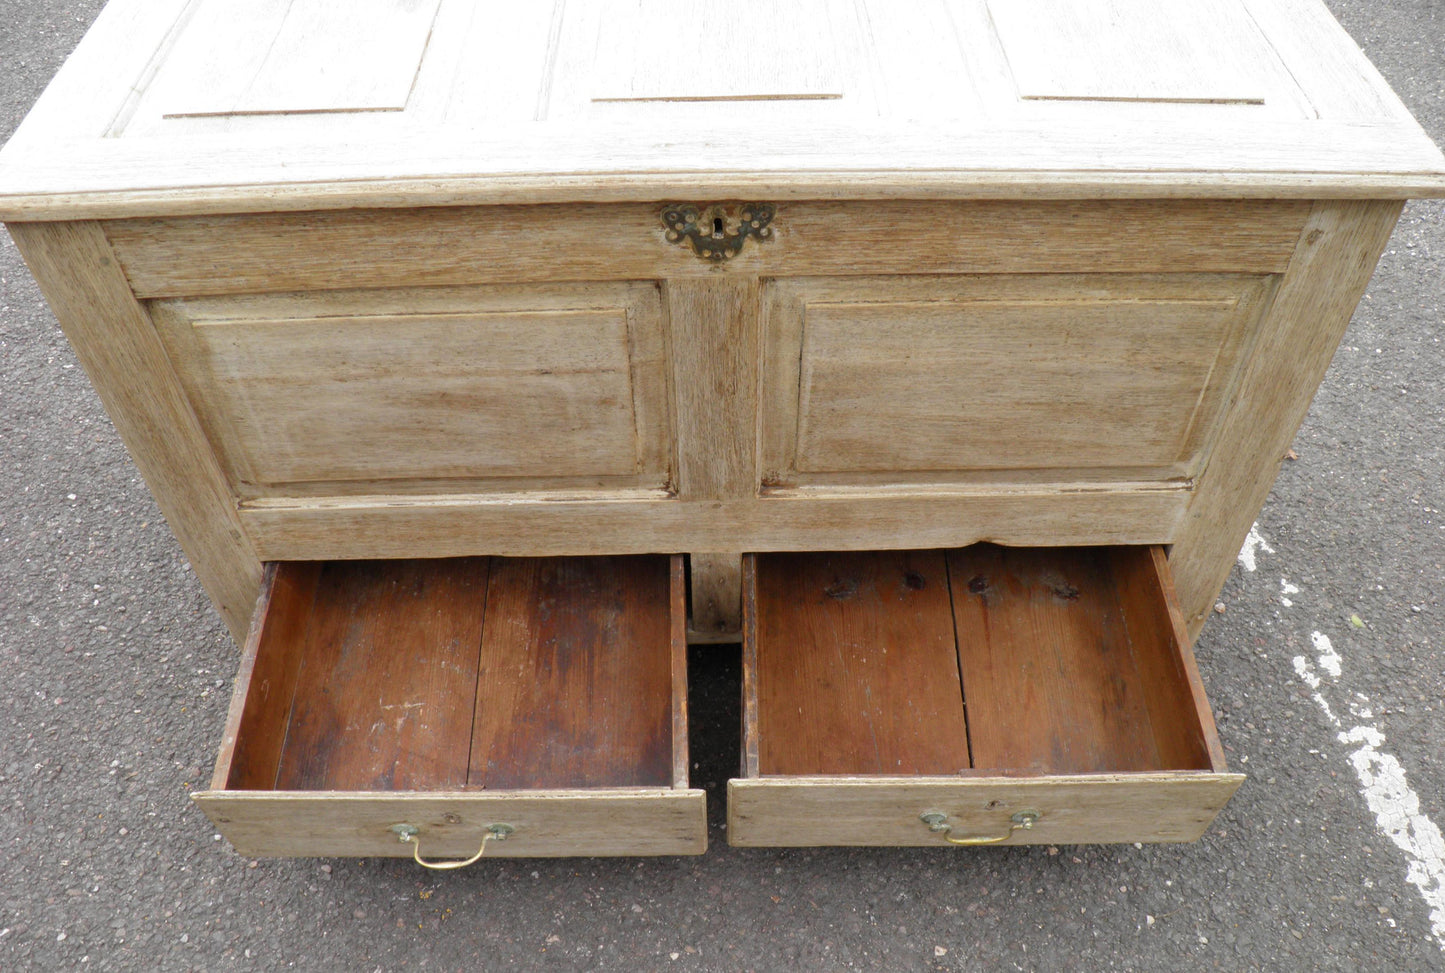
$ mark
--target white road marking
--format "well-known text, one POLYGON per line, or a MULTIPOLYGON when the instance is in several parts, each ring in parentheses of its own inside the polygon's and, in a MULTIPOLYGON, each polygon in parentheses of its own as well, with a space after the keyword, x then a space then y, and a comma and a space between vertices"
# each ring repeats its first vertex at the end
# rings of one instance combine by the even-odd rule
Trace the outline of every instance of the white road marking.
MULTIPOLYGON (((1346 729, 1322 690, 1336 688, 1343 675, 1343 659, 1327 634, 1315 630, 1310 637, 1316 658, 1299 655, 1292 659, 1297 676, 1313 691, 1311 695, 1331 725, 1337 728, 1338 742, 1355 748, 1348 758, 1360 784, 1362 795, 1380 830, 1407 858, 1406 882, 1415 886, 1429 909, 1430 932, 1445 952, 1445 837, 1438 826, 1421 812, 1418 794, 1410 787, 1403 764, 1392 754, 1382 750, 1386 737, 1375 725, 1362 721, 1346 729), (1321 669, 1328 677, 1328 685, 1321 675, 1321 669)), ((1257 552, 1275 553, 1254 525, 1239 555, 1239 563, 1252 573, 1257 567, 1257 552)), ((1356 692, 1347 709, 1354 721, 1373 720, 1367 697, 1356 692)), ((1294 603, 1283 595, 1300 594, 1300 589, 1282 578, 1280 603, 1291 608, 1294 603)))
POLYGON ((1274 549, 1269 546, 1267 542, 1259 532, 1257 524, 1253 524, 1238 555, 1238 561, 1248 572, 1253 573, 1257 567, 1257 552, 1262 550, 1267 553, 1274 553, 1274 549))

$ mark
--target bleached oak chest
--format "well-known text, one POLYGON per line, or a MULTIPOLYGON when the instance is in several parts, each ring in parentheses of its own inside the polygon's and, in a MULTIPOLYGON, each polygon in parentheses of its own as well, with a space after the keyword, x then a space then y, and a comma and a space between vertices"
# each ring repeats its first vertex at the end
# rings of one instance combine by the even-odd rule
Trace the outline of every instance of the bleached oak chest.
POLYGON ((742 772, 729 788, 729 839, 738 844, 887 844, 1187 840, 1199 835, 1242 779, 1227 772, 1190 649, 1407 197, 1445 194, 1445 160, 1316 0, 781 0, 495 3, 466 0, 114 0, 0 157, 0 217, 4 218, 215 605, 246 651, 214 783, 197 801, 246 854, 558 855, 701 852, 705 797, 688 783, 685 641, 742 637, 745 687, 742 772))

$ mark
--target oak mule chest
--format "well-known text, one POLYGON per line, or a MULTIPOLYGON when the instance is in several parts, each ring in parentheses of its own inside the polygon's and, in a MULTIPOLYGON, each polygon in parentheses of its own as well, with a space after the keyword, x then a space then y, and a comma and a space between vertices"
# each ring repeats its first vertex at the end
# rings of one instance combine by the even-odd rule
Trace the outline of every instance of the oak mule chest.
POLYGON ((1406 199, 1445 193, 1445 160, 1318 0, 732 0, 508 4, 454 0, 113 0, 0 157, 0 211, 206 590, 245 652, 214 781, 195 800, 244 854, 471 856, 699 853, 706 847, 705 796, 688 782, 686 642, 741 640, 745 692, 740 772, 727 793, 730 842, 749 845, 1186 841, 1199 836, 1243 779, 1227 771, 1191 648, 1406 199))

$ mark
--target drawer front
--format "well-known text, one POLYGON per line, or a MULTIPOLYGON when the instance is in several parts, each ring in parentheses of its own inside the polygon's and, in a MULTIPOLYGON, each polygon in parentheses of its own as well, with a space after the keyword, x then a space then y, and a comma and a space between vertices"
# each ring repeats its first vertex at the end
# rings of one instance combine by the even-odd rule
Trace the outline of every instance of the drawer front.
POLYGON ((842 780, 836 778, 732 780, 728 787, 728 843, 741 846, 947 846, 952 839, 970 844, 1038 844, 1148 842, 1185 842, 1198 840, 1243 781, 1243 775, 1224 773, 1162 773, 1152 774, 1057 776, 1034 780, 982 777, 962 780, 955 778, 890 778, 842 780), (1030 827, 1013 827, 1027 820, 1030 827))
POLYGON ((288 857, 322 856, 385 857, 466 858, 477 852, 488 829, 500 824, 512 829, 504 840, 488 840, 484 857, 622 856, 629 855, 695 855, 706 851, 705 792, 685 789, 619 789, 582 792, 541 791, 371 794, 296 792, 208 792, 195 794, 196 803, 241 855, 288 857), (397 826, 416 827, 418 848, 401 840, 397 826))
POLYGON ((769 288, 764 339, 762 450, 765 483, 772 487, 855 488, 872 483, 1059 482, 1186 479, 1201 468, 1218 415, 1274 285, 1270 276, 1213 274, 1125 275, 1112 274, 779 280, 769 288))
POLYGON ((706 849, 705 794, 688 787, 684 574, 681 556, 435 560, 272 564, 248 641, 212 786, 194 800, 243 854, 465 857, 475 854, 492 828, 506 834, 485 844, 488 856, 697 854, 706 849))
POLYGON ((537 489, 603 485, 663 487, 670 474, 670 429, 659 291, 654 285, 617 284, 378 291, 152 302, 153 317, 188 397, 240 498, 359 495, 434 490, 457 492, 519 483, 537 489))

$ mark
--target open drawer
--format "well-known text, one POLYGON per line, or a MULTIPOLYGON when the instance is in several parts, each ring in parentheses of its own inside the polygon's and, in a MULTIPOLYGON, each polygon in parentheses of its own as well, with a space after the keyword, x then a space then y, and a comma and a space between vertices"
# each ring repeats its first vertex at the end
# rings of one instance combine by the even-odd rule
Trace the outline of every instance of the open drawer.
POLYGON ((951 551, 749 555, 744 562, 744 682, 743 777, 729 783, 728 836, 733 845, 907 845, 1190 841, 1197 839, 1244 780, 1228 772, 1175 600, 1166 555, 1159 547, 1023 549, 982 544, 951 551))
POLYGON ((244 855, 469 857, 485 845, 487 856, 698 854, 706 845, 705 793, 688 788, 684 582, 680 555, 541 559, 479 558, 436 560, 281 563, 269 566, 246 648, 211 789, 193 796, 218 829, 244 855))

